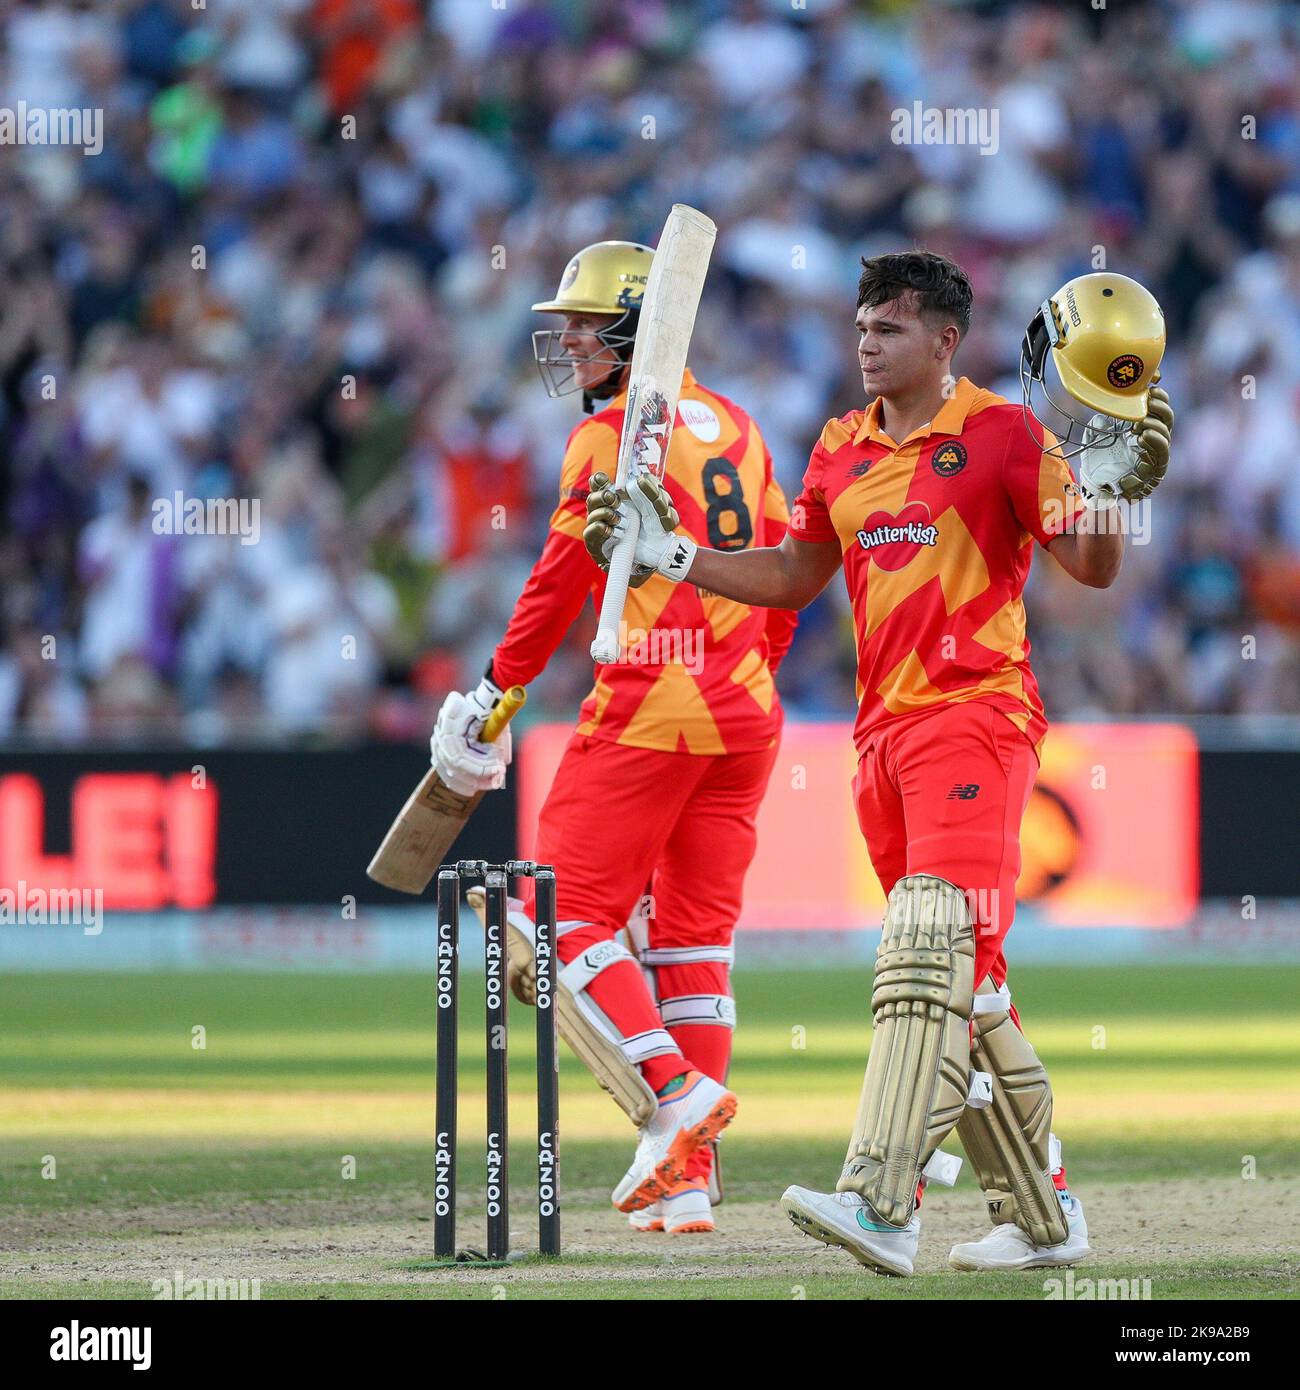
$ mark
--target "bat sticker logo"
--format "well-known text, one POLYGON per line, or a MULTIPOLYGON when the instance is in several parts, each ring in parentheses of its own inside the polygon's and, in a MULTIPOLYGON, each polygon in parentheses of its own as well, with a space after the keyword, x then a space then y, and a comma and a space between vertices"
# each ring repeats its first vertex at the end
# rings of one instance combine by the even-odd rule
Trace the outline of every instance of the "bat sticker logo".
POLYGON ((666 461, 666 443, 671 430, 671 423, 666 398, 657 390, 651 390, 641 404, 633 446, 633 455, 636 471, 646 471, 661 477, 666 461))

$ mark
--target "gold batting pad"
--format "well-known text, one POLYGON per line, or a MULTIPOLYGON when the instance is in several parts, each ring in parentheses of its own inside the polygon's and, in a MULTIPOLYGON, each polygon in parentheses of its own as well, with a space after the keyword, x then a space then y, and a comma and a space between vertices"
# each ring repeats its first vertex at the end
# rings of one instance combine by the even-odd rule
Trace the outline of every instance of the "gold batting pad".
MULTIPOLYGON (((975 1013, 971 1065, 992 1077, 992 1101, 985 1108, 967 1108, 957 1124, 957 1134, 984 1191, 993 1224, 1015 1223, 1040 1246, 1056 1245, 1068 1239, 1068 1225, 1050 1175, 1049 1142, 1052 1114, 1052 1091, 1046 1072, 1033 1047, 1006 1011, 975 1013)), ((997 993, 990 981, 984 982, 978 994, 997 993)))
MULTIPOLYGON (((569 988, 559 979, 557 970, 557 1025, 560 1036, 638 1129, 644 1126, 657 1109, 657 1099, 635 1064, 629 1061, 619 1046, 600 1032, 578 1007, 569 988)), ((521 989, 516 993, 526 1002, 536 1002, 536 967, 533 943, 513 920, 507 920, 507 953, 511 976, 520 975, 521 989)), ((485 914, 485 894, 481 887, 468 890, 467 900, 482 922, 485 914)))
POLYGON ((968 1091, 969 1027, 973 990, 974 934, 964 894, 948 881, 925 874, 900 878, 889 897, 876 964, 872 1001, 874 1030, 856 1124, 837 1190, 860 1193, 884 1221, 903 1227, 910 1218, 921 1171, 962 1113, 968 1091))

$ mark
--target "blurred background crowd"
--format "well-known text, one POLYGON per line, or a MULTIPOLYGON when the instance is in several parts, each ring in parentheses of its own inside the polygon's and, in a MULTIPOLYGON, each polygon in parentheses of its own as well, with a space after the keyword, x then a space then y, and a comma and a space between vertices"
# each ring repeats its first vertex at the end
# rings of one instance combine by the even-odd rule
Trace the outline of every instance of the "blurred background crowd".
MULTIPOLYGON (((952 255, 971 273, 978 302, 959 371, 1016 399, 1022 329, 1042 298, 1073 274, 1106 267, 1141 278, 1164 303, 1171 336, 1163 375, 1180 413, 1174 461, 1115 589, 1083 592, 1040 559, 1028 595, 1035 664, 1051 717, 1300 712, 1300 325, 1300 11, 1281 0, 1171 0, 1145 4, 861 3, 844 0, 238 0, 0 0, 0 106, 102 110, 104 149, 0 144, 0 737, 46 739, 421 736, 445 690, 477 681, 540 547, 578 399, 547 400, 530 356, 531 302, 550 295, 571 252, 605 236, 653 241, 673 200, 706 208, 721 232, 691 360, 701 378, 755 414, 791 496, 824 419, 861 404, 852 326, 858 257, 917 244, 952 255), (893 142, 893 111, 913 104, 997 111, 997 150, 893 142), (176 495, 257 500, 257 540, 155 532, 152 502, 176 495)), ((806 614, 780 682, 791 713, 842 716, 853 708, 853 641, 838 582, 806 614)), ((591 681, 586 616, 533 693, 532 710, 568 718, 591 681)))

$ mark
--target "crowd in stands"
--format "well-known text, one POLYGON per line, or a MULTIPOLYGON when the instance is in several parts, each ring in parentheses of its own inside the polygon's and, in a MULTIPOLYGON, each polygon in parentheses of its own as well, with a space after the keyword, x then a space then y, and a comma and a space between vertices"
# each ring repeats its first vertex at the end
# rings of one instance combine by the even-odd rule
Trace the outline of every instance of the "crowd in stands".
MULTIPOLYGON (((691 356, 697 375, 756 416, 791 497, 825 419, 862 405, 852 322, 859 256, 918 245, 953 256, 973 279, 977 308, 958 371, 1017 400, 1020 336, 1041 300, 1072 275, 1106 267, 1143 280, 1164 304, 1170 337, 1162 376, 1179 412, 1173 464, 1110 591, 1081 590, 1040 556, 1027 595, 1034 662, 1050 718, 1300 713, 1300 166, 1300 11, 1283 0, 1167 0, 1109 5, 748 0, 16 0, 0 0, 0 109, 101 112, 103 147, 0 142, 0 738, 51 740, 421 737, 446 690, 476 683, 542 543, 578 398, 548 399, 531 359, 532 302, 550 296, 572 251, 603 237, 653 241, 674 200, 707 209, 720 234, 691 356), (897 142, 898 115, 916 104, 996 113, 995 144, 897 142), (256 502, 254 531, 237 536, 158 529, 158 505, 178 496, 256 502)), ((854 706, 852 624, 836 582, 805 614, 779 682, 792 716, 847 717, 854 706)), ((588 614, 533 690, 529 713, 569 718, 591 682, 588 614)))

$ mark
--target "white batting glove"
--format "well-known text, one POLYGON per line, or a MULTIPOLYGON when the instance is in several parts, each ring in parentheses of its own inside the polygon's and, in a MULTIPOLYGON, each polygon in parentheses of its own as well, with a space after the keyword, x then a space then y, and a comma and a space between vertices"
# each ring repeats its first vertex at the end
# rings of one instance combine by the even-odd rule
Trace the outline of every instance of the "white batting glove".
POLYGON ((692 563, 697 547, 690 537, 673 533, 680 519, 668 492, 652 474, 641 474, 624 490, 615 491, 602 474, 593 475, 592 488, 587 502, 588 522, 584 535, 589 551, 605 571, 617 543, 625 533, 624 520, 629 510, 636 510, 640 523, 634 554, 634 576, 658 573, 676 582, 684 578, 692 563))
POLYGON ((431 762, 444 784, 459 795, 468 796, 480 791, 497 789, 504 785, 512 753, 511 731, 508 725, 491 744, 482 742, 478 738, 486 718, 503 693, 491 680, 484 678, 475 690, 466 694, 451 691, 441 707, 431 739, 431 762))
POLYGON ((1079 480, 1080 492, 1088 508, 1094 511, 1112 511, 1122 498, 1117 485, 1120 480, 1133 472, 1139 461, 1137 442, 1132 434, 1127 433, 1111 438, 1115 422, 1102 415, 1093 415, 1084 430, 1084 447, 1079 458, 1079 480))
POLYGON ((1149 391, 1147 415, 1116 438, 1110 437, 1118 423, 1102 415, 1092 415, 1084 432, 1084 448, 1080 457, 1079 481, 1081 493, 1088 507, 1095 511, 1111 510, 1120 500, 1139 501, 1149 496, 1165 476, 1170 461, 1172 428, 1176 419, 1168 394, 1163 388, 1153 385, 1149 391))

